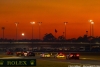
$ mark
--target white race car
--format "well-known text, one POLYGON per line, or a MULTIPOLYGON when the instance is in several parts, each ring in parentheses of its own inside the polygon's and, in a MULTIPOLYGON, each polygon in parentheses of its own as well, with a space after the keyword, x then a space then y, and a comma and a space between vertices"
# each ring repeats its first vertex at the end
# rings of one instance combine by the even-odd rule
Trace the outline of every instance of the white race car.
POLYGON ((28 52, 26 51, 24 51, 23 54, 24 56, 28 56, 28 52))

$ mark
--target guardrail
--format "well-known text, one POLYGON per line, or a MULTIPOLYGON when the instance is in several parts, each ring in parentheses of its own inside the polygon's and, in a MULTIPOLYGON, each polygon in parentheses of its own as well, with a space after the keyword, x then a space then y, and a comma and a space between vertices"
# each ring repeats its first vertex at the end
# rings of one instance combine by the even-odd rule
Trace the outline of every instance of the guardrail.
MULTIPOLYGON (((90 44, 90 43, 80 42, 0 42, 0 44, 12 44, 10 43, 17 44, 23 44, 21 43, 26 44, 90 44)), ((93 44, 100 44, 100 43, 92 43, 93 44)))

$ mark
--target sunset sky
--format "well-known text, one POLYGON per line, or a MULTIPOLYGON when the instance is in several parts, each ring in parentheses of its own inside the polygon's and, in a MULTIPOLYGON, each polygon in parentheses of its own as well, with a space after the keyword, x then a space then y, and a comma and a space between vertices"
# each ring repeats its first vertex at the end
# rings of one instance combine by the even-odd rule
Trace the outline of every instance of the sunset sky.
MULTIPOLYGON (((62 33, 65 32, 65 27, 64 22, 68 22, 66 26, 66 37, 69 38, 76 38, 85 34, 86 34, 86 31, 88 31, 88 35, 90 35, 90 22, 88 20, 92 19, 94 22, 94 36, 100 36, 100 24, 99 26, 100 20, 100 0, 0 0, 0 27, 5 27, 5 38, 16 38, 16 27, 15 22, 19 22, 18 27, 18 39, 27 38, 27 39, 31 39, 32 37, 32 25, 29 23, 33 21, 37 23, 34 24, 33 31, 34 29, 33 36, 35 38, 39 38, 39 26, 37 22, 42 22, 41 27, 41 38, 43 37, 45 33, 53 33, 51 34, 55 35, 55 29, 57 29, 57 37, 64 34, 62 33), (25 33, 25 35, 24 37, 20 34, 23 33, 25 33)), ((2 28, 0 31, 0 39, 2 36, 2 28)))

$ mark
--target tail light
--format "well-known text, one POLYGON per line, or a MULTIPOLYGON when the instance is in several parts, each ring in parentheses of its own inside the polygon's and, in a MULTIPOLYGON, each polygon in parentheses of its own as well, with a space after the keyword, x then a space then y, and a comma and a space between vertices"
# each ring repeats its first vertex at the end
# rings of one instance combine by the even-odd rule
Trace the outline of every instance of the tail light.
POLYGON ((69 56, 72 57, 74 55, 72 54, 69 56))
POLYGON ((79 54, 75 55, 78 56, 79 56, 79 54))

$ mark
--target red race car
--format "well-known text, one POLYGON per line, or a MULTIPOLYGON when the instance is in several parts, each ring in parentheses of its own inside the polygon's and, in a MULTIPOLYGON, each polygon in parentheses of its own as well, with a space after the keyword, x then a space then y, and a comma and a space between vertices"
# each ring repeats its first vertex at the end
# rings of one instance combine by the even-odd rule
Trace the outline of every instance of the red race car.
POLYGON ((16 52, 16 56, 24 56, 24 53, 20 51, 18 52, 16 52))
POLYGON ((6 54, 9 55, 13 55, 13 52, 9 51, 7 51, 6 54))
POLYGON ((79 53, 71 53, 67 54, 66 60, 67 59, 79 59, 80 56, 79 53))

